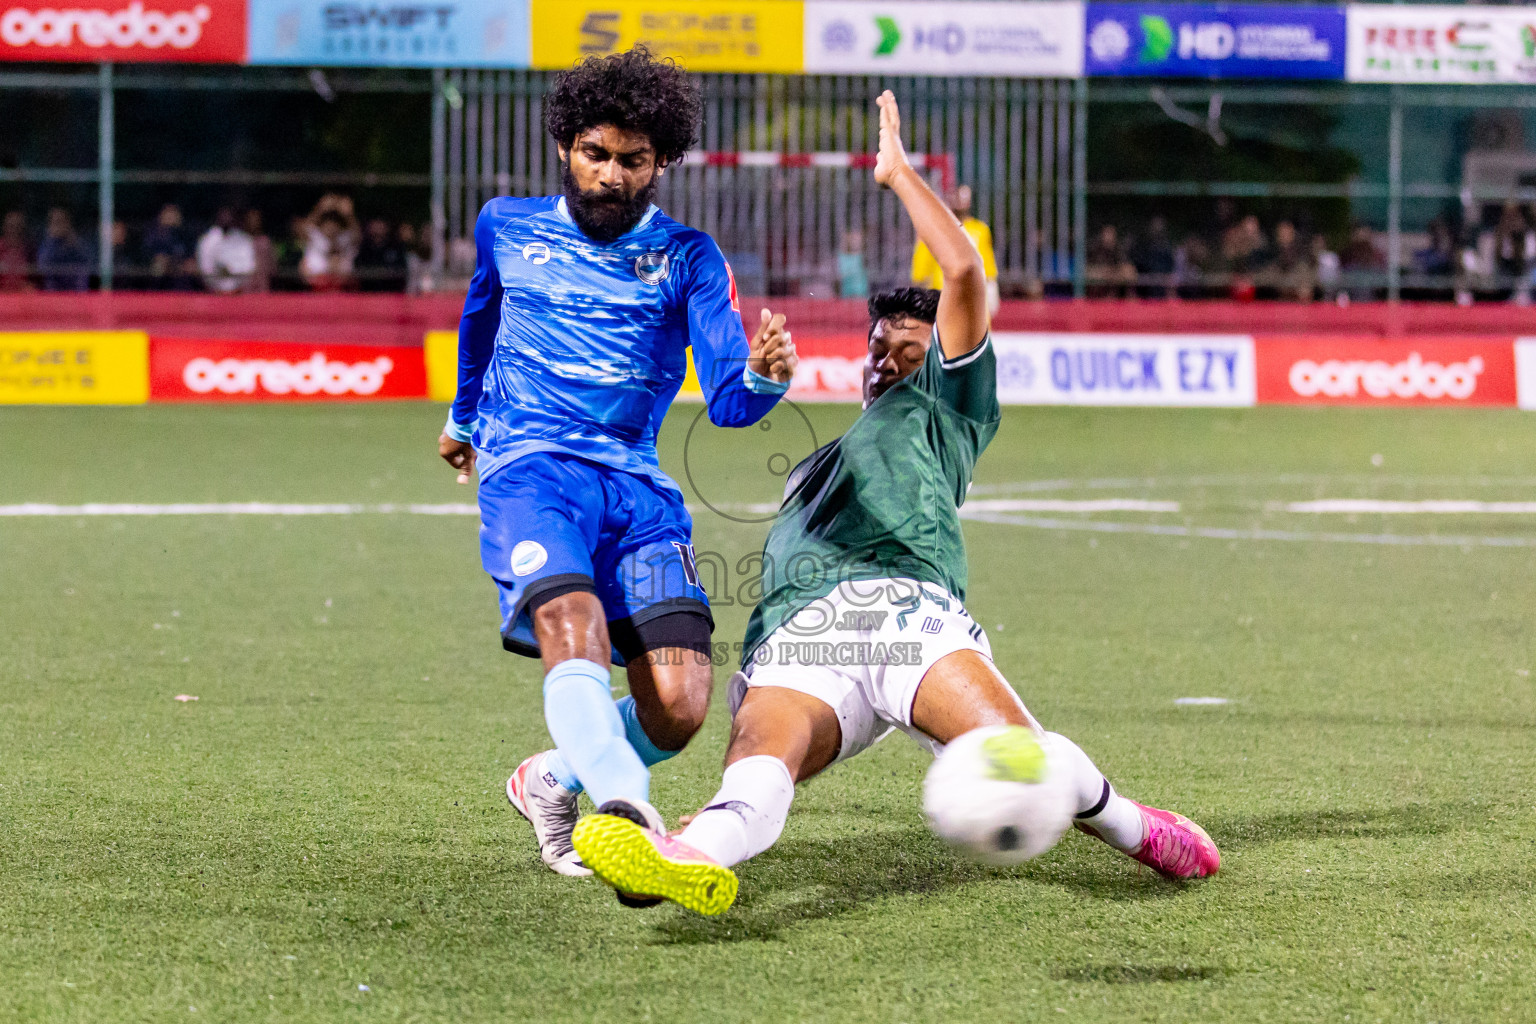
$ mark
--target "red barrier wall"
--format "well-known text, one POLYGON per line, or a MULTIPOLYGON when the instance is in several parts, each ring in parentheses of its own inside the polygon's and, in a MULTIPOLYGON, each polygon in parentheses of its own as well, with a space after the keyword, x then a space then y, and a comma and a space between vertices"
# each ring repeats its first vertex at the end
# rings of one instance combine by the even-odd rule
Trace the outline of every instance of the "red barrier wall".
MULTIPOLYGON (((272 293, 267 295, 221 296, 199 294, 117 292, 112 294, 0 294, 0 330, 75 330, 132 329, 173 336, 276 341, 351 343, 420 346, 425 330, 454 328, 462 301, 457 295, 412 297, 385 295, 272 293)), ((1328 304, 1063 300, 1005 303, 994 323, 998 330, 1023 331, 1148 333, 1343 334, 1398 338, 1416 335, 1536 335, 1536 309, 1496 303, 1465 308, 1447 304, 1357 304, 1343 308, 1328 304)), ((805 355, 816 355, 824 342, 845 348, 849 337, 862 338, 867 323, 862 300, 741 299, 744 317, 753 324, 762 305, 787 313, 797 344, 805 355)))

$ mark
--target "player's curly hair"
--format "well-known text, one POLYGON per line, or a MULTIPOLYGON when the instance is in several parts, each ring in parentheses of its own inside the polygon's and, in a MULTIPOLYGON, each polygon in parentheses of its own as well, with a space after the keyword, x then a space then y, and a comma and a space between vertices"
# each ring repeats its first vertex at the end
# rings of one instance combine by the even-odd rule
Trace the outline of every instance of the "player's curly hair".
POLYGON ((546 130, 560 146, 570 146, 582 132, 609 123, 624 130, 644 133, 649 138, 659 160, 673 164, 698 142, 703 109, 699 82, 670 59, 655 59, 646 47, 638 45, 631 50, 602 57, 591 56, 555 77, 552 91, 545 97, 544 118, 546 130))
POLYGON ((927 324, 936 323, 939 291, 913 286, 884 291, 873 295, 867 300, 871 332, 879 322, 905 319, 911 319, 927 324))

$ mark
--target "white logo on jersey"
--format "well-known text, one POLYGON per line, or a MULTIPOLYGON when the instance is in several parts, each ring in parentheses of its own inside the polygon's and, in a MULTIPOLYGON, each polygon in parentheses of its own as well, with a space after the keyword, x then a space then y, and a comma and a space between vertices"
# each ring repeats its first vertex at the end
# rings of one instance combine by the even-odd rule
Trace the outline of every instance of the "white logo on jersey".
POLYGON ((551 251, 548 245, 542 242, 527 243, 523 248, 522 255, 525 260, 536 265, 543 265, 551 260, 551 251))
POLYGON ((644 283, 655 285, 666 279, 670 269, 670 259, 666 253, 647 253, 636 258, 635 265, 635 271, 638 278, 644 283))
POLYGON ((547 562, 547 550, 536 541, 524 540, 514 546, 510 559, 510 566, 514 575, 518 577, 524 577, 538 570, 547 562))

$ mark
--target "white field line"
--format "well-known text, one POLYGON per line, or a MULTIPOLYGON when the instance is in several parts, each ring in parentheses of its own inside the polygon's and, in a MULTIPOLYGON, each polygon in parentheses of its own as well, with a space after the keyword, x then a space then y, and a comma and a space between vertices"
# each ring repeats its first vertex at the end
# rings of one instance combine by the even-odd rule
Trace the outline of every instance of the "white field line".
POLYGON ((1095 512, 1153 512, 1176 513, 1182 509, 1178 501, 1156 501, 1137 499, 1115 498, 1111 499, 1077 500, 1055 499, 985 499, 968 501, 964 507, 966 511, 985 512, 1068 512, 1090 513, 1095 512))
POLYGON ((990 513, 969 513, 969 509, 962 509, 962 517, 976 521, 1049 530, 1128 534, 1140 534, 1222 540, 1345 543, 1399 546, 1536 548, 1536 537, 1503 537, 1440 535, 1370 534, 1183 526, 1147 523, 1128 523, 1030 517, 990 513))
POLYGON ((1363 499, 1328 499, 1287 503, 1281 507, 1287 512, 1300 513, 1397 514, 1506 514, 1528 515, 1536 514, 1536 501, 1431 500, 1407 501, 1363 499))
POLYGON ((471 504, 384 504, 374 505, 352 504, 309 504, 249 502, 245 503, 174 503, 170 504, 94 503, 71 505, 32 503, 0 506, 0 517, 153 516, 207 516, 230 515, 270 516, 340 516, 377 514, 446 515, 479 515, 478 506, 471 504))

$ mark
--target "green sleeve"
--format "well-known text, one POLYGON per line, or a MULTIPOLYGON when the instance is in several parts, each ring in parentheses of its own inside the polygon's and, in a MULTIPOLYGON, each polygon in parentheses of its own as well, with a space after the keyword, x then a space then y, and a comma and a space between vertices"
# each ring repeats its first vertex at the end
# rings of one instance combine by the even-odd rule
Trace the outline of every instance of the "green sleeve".
POLYGON ((997 399, 997 371, 995 350, 989 333, 976 348, 954 360, 945 360, 936 327, 924 364, 914 376, 914 385, 934 396, 964 417, 980 422, 992 422, 1001 415, 997 399))

